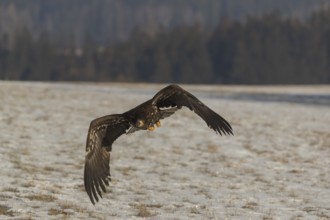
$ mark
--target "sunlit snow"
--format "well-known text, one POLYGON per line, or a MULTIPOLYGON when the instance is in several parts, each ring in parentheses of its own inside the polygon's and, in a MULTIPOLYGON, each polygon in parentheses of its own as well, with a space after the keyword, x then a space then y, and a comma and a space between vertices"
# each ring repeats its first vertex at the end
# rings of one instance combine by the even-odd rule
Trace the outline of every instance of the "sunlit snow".
POLYGON ((101 201, 93 206, 84 190, 83 183, 83 172, 86 136, 90 121, 97 117, 109 114, 124 112, 150 98, 165 85, 153 84, 93 84, 14 82, 0 82, 0 219, 138 219, 142 218, 157 219, 330 219, 330 109, 326 101, 330 94, 330 87, 242 87, 200 86, 182 85, 232 124, 235 136, 220 136, 206 126, 205 122, 192 112, 187 109, 180 110, 170 117, 162 121, 162 126, 153 132, 142 131, 129 135, 123 135, 114 143, 110 162, 112 181, 101 201), (325 104, 297 102, 274 100, 253 100, 253 93, 320 95, 325 97, 325 104), (243 97, 245 92, 249 97, 243 97))

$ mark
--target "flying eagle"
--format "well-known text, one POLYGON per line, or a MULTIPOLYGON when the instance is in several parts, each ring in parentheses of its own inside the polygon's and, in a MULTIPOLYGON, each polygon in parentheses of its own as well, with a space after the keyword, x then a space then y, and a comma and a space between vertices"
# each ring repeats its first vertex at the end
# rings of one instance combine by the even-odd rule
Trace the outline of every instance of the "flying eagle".
POLYGON ((85 189, 92 203, 95 204, 95 200, 98 201, 98 196, 102 197, 101 190, 106 193, 106 188, 111 180, 110 175, 110 153, 112 149, 112 143, 120 136, 125 133, 128 134, 140 130, 147 130, 151 131, 160 126, 160 120, 170 116, 183 106, 187 107, 201 117, 205 121, 207 125, 217 133, 221 135, 223 134, 228 135, 233 134, 231 126, 225 119, 209 108, 193 95, 177 85, 169 85, 158 92, 153 98, 122 114, 116 114, 108 115, 95 119, 91 121, 87 137, 85 162, 84 177, 84 183, 85 189))

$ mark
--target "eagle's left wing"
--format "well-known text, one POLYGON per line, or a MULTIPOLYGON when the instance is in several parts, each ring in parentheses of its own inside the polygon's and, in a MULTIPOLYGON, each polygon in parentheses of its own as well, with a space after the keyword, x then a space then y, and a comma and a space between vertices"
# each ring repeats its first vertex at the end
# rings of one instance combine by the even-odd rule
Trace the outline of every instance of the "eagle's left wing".
POLYGON ((153 105, 157 105, 159 108, 172 107, 180 109, 183 106, 188 107, 192 111, 193 111, 203 119, 209 127, 215 131, 220 134, 233 134, 231 125, 222 117, 215 112, 203 103, 197 98, 193 95, 180 87, 180 86, 174 84, 166 87, 161 90, 153 97, 152 102, 153 105))
POLYGON ((102 197, 101 188, 105 193, 106 191, 105 185, 109 185, 110 177, 110 168, 109 164, 110 160, 110 152, 112 148, 112 143, 120 136, 125 133, 128 128, 130 127, 130 123, 120 114, 110 115, 95 119, 91 122, 89 130, 87 137, 86 148, 85 166, 84 173, 84 181, 85 189, 92 203, 95 204, 94 198, 98 202, 98 196, 102 197))

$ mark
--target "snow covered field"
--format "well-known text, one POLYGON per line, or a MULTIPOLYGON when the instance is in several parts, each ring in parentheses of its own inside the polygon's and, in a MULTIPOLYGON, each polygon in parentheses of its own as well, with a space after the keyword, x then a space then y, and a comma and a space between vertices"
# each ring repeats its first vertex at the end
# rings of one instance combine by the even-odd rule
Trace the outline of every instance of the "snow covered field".
POLYGON ((83 172, 86 134, 91 120, 102 115, 123 112, 150 98, 165 85, 125 84, 93 84, 0 82, 0 219, 209 219, 330 219, 330 88, 326 86, 314 87, 231 87, 209 86, 181 86, 197 96, 206 104, 225 118, 232 124, 236 136, 220 136, 208 128, 202 119, 187 109, 179 111, 171 117, 162 121, 162 126, 153 132, 137 132, 131 135, 123 135, 113 145, 110 166, 113 181, 103 199, 93 207, 83 188, 83 172), (296 102, 289 99, 279 100, 293 94, 299 96, 296 102), (272 94, 254 100, 253 95, 272 94), (304 102, 305 97, 311 99, 315 98, 315 102, 304 102), (278 99, 266 99, 279 95, 278 99))

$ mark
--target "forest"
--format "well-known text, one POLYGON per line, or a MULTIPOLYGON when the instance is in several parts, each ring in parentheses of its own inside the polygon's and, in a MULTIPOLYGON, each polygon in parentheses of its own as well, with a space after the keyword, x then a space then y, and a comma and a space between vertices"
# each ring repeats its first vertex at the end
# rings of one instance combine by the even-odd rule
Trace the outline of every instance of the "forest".
POLYGON ((218 23, 212 28, 205 24, 198 22, 170 27, 163 27, 153 31, 149 31, 143 28, 134 28, 125 40, 117 41, 96 39, 93 32, 86 32, 82 42, 78 43, 75 37, 54 40, 52 35, 46 32, 34 33, 28 28, 21 28, 11 34, 4 32, 0 35, 0 80, 40 80, 63 81, 97 81, 154 82, 244 84, 325 84, 330 82, 330 9, 326 7, 312 13, 305 19, 285 16, 280 12, 274 11, 261 15, 248 16, 243 20, 232 19, 226 16, 221 17, 218 23))
POLYGON ((86 33, 95 41, 99 43, 108 43, 106 41, 127 40, 136 27, 149 32, 157 32, 159 29, 190 25, 197 23, 210 30, 217 26, 219 21, 223 16, 233 20, 241 20, 245 19, 247 15, 263 15, 277 9, 284 17, 293 17, 301 19, 305 19, 313 12, 319 9, 330 5, 330 0, 257 0, 146 0, 69 0, 71 1, 63 0, 0 0, 0 35, 6 33, 11 38, 17 30, 25 28, 35 36, 45 33, 47 33, 50 39, 59 43, 71 43, 72 39, 78 44, 84 41, 86 33))

